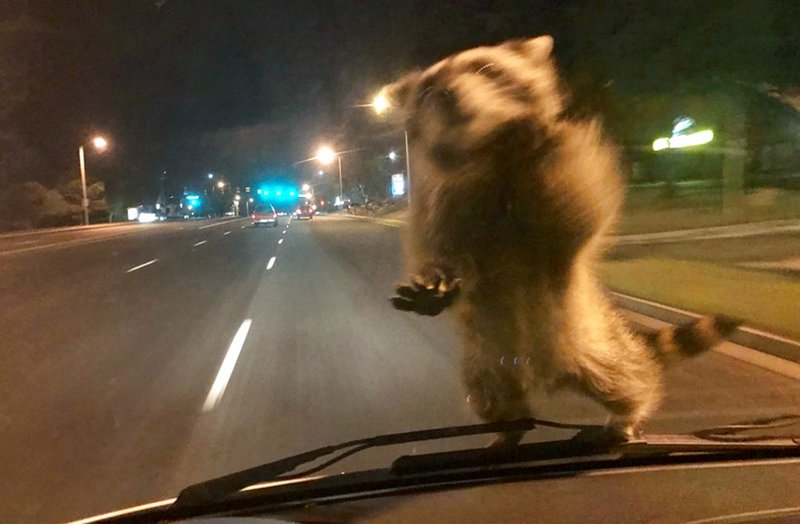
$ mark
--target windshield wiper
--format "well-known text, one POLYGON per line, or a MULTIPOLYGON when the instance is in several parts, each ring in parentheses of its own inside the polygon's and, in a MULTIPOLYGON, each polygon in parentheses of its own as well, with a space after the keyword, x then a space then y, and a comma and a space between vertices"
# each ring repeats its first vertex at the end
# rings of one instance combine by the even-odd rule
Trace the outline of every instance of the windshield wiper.
POLYGON ((204 504, 222 499, 254 484, 300 477, 310 475, 365 449, 413 442, 517 431, 530 431, 539 425, 562 429, 582 430, 601 427, 576 424, 565 424, 530 418, 513 421, 457 426, 390 434, 358 439, 320 448, 189 486, 181 491, 175 503, 176 506, 204 504), (338 452, 335 456, 318 466, 290 476, 285 475, 300 466, 311 463, 321 458, 338 452))
POLYGON ((800 415, 784 415, 771 419, 764 419, 700 431, 690 435, 651 435, 644 439, 632 441, 621 441, 600 425, 568 424, 532 418, 504 422, 459 426, 391 434, 359 439, 321 448, 189 486, 181 491, 174 505, 180 507, 206 504, 222 500, 249 486, 261 483, 301 478, 326 468, 364 449, 414 442, 516 431, 528 431, 540 426, 579 431, 573 438, 505 447, 470 449, 423 455, 403 456, 394 461, 391 471, 399 475, 456 468, 489 466, 501 464, 613 454, 631 456, 678 453, 706 453, 748 450, 800 450, 800 435, 787 437, 768 436, 764 437, 742 435, 746 430, 786 427, 800 423, 800 415), (321 464, 291 475, 286 474, 305 464, 309 464, 329 455, 335 455, 321 464))

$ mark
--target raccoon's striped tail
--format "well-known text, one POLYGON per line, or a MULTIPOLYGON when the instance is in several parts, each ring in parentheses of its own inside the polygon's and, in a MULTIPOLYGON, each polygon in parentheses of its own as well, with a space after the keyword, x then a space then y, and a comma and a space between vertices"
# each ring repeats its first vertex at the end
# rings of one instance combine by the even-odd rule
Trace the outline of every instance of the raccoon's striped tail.
POLYGON ((695 356, 713 347, 731 334, 742 322, 737 319, 721 315, 713 315, 700 318, 679 326, 672 326, 646 335, 648 345, 657 352, 660 359, 667 363, 695 356))

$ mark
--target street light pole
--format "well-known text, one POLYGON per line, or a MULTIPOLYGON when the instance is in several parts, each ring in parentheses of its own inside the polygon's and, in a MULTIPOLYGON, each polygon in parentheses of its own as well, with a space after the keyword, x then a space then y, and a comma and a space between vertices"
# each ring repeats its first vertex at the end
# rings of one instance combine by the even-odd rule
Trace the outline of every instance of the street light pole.
MULTIPOLYGON (((383 90, 373 98, 372 103, 366 105, 371 107, 376 114, 381 115, 392 108, 392 103, 383 90)), ((410 206, 411 202, 411 179, 410 156, 408 134, 407 129, 404 128, 405 153, 406 161, 406 167, 407 187, 406 189, 407 201, 410 206)))
POLYGON ((82 144, 79 148, 79 157, 82 192, 82 206, 84 218, 84 225, 89 225, 89 203, 87 195, 86 176, 84 153, 84 147, 82 144))
POLYGON ((340 210, 343 209, 343 203, 344 205, 343 196, 343 191, 342 174, 341 155, 337 153, 338 166, 339 182, 340 190, 339 194, 340 206, 340 210))
POLYGON ((408 133, 406 129, 404 129, 405 149, 406 168, 407 186, 406 190, 407 196, 407 202, 410 207, 411 201, 411 178, 410 157, 409 148, 408 133))

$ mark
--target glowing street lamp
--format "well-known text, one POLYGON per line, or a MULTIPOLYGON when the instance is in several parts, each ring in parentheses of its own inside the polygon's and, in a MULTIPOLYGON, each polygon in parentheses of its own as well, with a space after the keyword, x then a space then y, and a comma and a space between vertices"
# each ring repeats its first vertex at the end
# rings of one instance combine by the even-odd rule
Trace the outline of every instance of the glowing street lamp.
POLYGON ((337 154, 328 146, 321 146, 318 150, 315 158, 320 162, 325 165, 329 165, 337 158, 337 154))
POLYGON ((338 160, 339 187, 340 185, 339 200, 343 205, 343 188, 342 177, 341 154, 337 154, 333 149, 328 146, 323 146, 318 149, 316 159, 321 163, 325 165, 330 165, 334 160, 338 160))
POLYGON ((208 173, 208 179, 213 179, 214 177, 213 173, 208 173))
MULTIPOLYGON (((89 225, 89 200, 87 194, 85 161, 84 154, 84 145, 79 145, 79 158, 82 192, 82 206, 84 217, 84 225, 89 225)), ((103 136, 95 136, 90 141, 93 147, 99 152, 105 151, 108 147, 108 142, 103 136)))
POLYGON ((221 180, 217 182, 217 186, 221 191, 224 188, 225 184, 225 182, 221 180))
POLYGON ((374 111, 378 114, 382 114, 388 110, 391 106, 388 97, 383 92, 379 92, 373 99, 371 105, 374 111))
POLYGON ((102 152, 106 150, 108 146, 108 141, 104 137, 100 136, 96 136, 92 140, 93 145, 97 151, 102 152))
POLYGON ((308 192, 310 190, 310 186, 308 183, 304 183, 301 187, 304 192, 308 192))

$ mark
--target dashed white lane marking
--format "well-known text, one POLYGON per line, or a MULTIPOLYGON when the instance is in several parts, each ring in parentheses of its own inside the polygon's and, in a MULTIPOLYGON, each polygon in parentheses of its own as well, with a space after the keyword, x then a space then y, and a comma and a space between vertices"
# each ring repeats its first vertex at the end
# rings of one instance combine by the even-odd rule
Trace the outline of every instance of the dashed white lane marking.
POLYGON ((231 234, 231 231, 227 231, 223 233, 223 237, 224 236, 231 234))
POLYGON ((197 247, 201 245, 206 243, 208 241, 204 240, 202 241, 200 241, 194 244, 193 247, 197 247))
POLYGON ((126 271, 126 273, 130 273, 143 268, 152 264, 156 263, 159 259, 153 259, 149 261, 131 268, 126 271))
POLYGON ((241 217, 243 218, 237 218, 225 220, 220 221, 215 223, 202 226, 197 229, 201 230, 209 228, 217 227, 223 225, 225 225, 238 220, 242 220, 246 219, 246 217, 241 217))
POLYGON ((286 232, 286 230, 284 230, 283 229, 282 234, 285 234, 286 232))
POLYGON ((276 261, 276 257, 274 256, 270 258, 266 267, 266 270, 271 270, 274 265, 276 261))
POLYGON ((247 226, 248 225, 244 225, 239 229, 245 229, 247 226))
POLYGON ((282 238, 280 239, 279 239, 278 243, 279 245, 282 244, 284 239, 282 238))
POLYGON ((252 323, 252 319, 245 319, 242 323, 235 335, 230 345, 212 385, 202 408, 204 412, 210 411, 216 406, 223 395, 247 336, 252 323))

